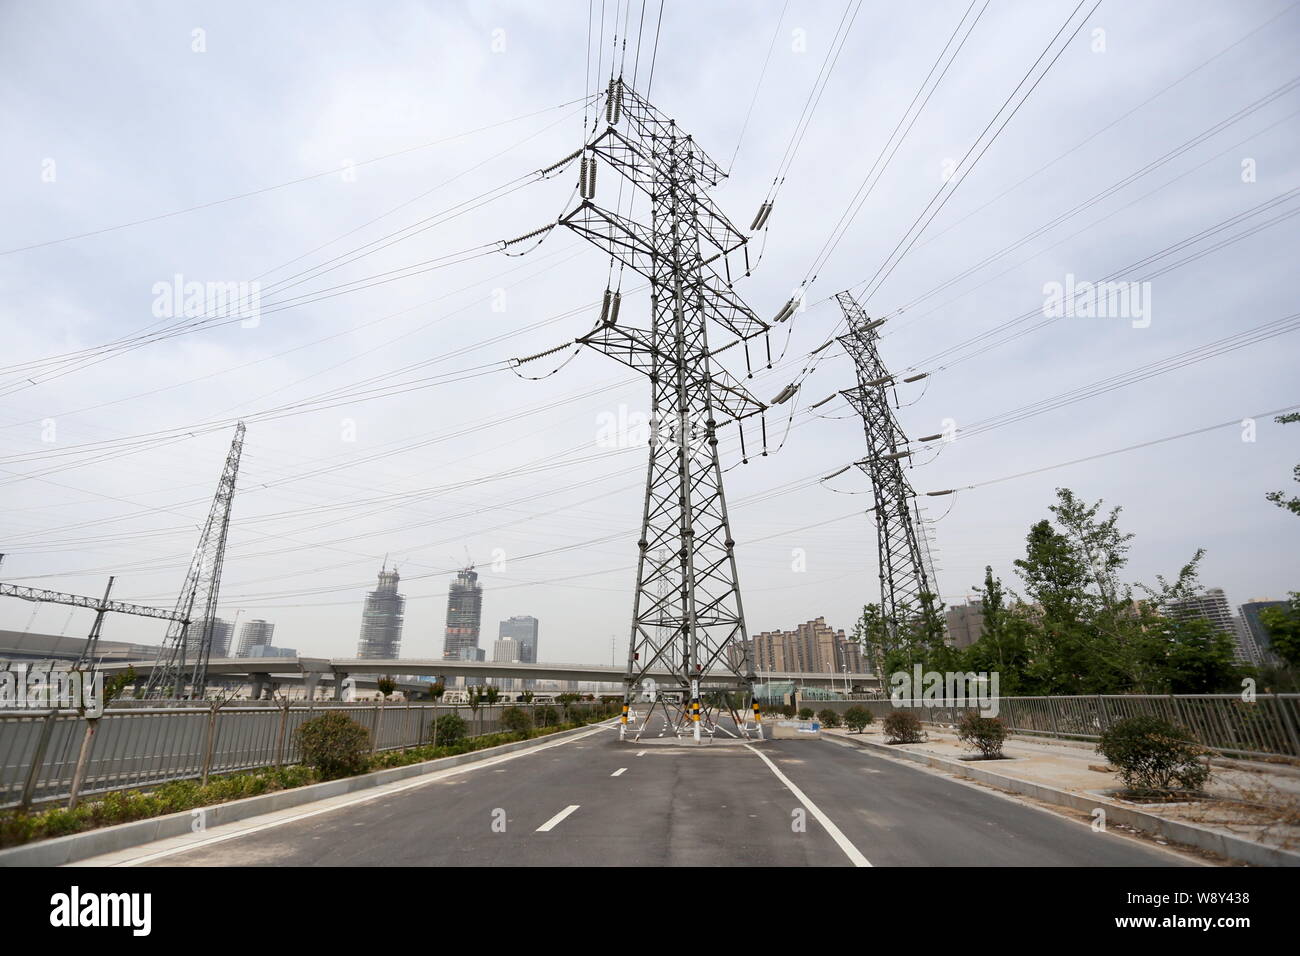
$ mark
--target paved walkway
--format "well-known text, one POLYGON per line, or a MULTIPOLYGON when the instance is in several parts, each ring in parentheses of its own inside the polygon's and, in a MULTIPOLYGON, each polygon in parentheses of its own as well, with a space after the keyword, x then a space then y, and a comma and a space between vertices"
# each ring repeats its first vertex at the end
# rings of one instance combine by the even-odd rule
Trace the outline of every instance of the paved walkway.
MULTIPOLYGON (((1285 849, 1300 850, 1300 767, 1284 764, 1216 759, 1207 792, 1220 799, 1213 801, 1196 801, 1166 805, 1125 801, 1113 795, 1121 786, 1118 777, 1091 743, 1055 741, 1045 738, 1015 736, 1007 740, 1003 754, 1014 759, 972 762, 988 772, 1100 798, 1174 819, 1192 822, 1285 849)), ((897 749, 921 751, 955 761, 971 757, 973 752, 960 743, 951 728, 926 725, 929 739, 921 744, 895 745, 897 749)), ((885 743, 878 722, 860 735, 837 729, 822 733, 885 743)))

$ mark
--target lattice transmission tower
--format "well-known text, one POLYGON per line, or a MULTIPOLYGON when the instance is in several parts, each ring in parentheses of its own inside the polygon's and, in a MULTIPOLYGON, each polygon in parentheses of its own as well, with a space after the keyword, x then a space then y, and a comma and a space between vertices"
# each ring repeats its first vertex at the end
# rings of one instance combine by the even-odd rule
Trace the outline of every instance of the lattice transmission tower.
POLYGON ((666 668, 673 676, 666 687, 660 678, 651 714, 658 705, 679 735, 715 731, 714 710, 728 708, 743 734, 747 725, 731 705, 731 695, 740 693, 754 709, 756 731, 761 735, 753 693, 755 675, 745 622, 718 452, 718 432, 767 408, 712 359, 719 351, 747 341, 771 328, 731 288, 730 254, 743 254, 748 272, 747 239, 710 200, 705 191, 726 176, 687 133, 618 77, 601 97, 606 123, 578 152, 550 169, 579 159, 581 203, 558 221, 650 282, 650 328, 638 327, 620 319, 621 291, 606 290, 600 322, 577 342, 607 354, 650 378, 652 398, 651 435, 620 737, 626 736, 628 707, 650 671, 666 668), (603 164, 650 201, 650 225, 595 203, 597 171, 603 164), (711 327, 730 341, 711 351, 708 336, 711 327))
POLYGON ((238 470, 244 442, 245 426, 241 421, 237 426, 207 519, 204 525, 170 624, 145 689, 145 697, 200 698, 204 696, 228 532, 238 470))
MULTIPOLYGON (((873 510, 877 527, 881 618, 888 638, 896 639, 899 629, 934 617, 937 591, 928 538, 916 501, 916 495, 903 469, 904 461, 911 455, 908 439, 898 423, 887 392, 895 380, 879 356, 877 345, 881 320, 872 321, 850 292, 841 292, 836 296, 850 330, 836 339, 855 363, 858 386, 840 392, 863 419, 868 455, 855 464, 870 477, 875 502, 873 510)), ((879 672, 882 661, 873 662, 879 672)))

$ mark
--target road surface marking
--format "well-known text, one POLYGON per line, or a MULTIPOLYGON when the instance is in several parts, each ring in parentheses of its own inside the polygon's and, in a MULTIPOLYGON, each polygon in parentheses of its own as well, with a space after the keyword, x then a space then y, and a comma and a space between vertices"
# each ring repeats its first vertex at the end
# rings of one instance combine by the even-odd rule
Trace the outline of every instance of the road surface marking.
POLYGON ((787 777, 779 769, 766 755, 749 744, 743 744, 746 748, 758 756, 771 769, 774 774, 793 794, 821 825, 837 844, 846 854, 854 865, 860 867, 871 867, 870 863, 865 857, 824 813, 787 777))
POLYGON ((579 805, 570 805, 537 828, 537 832, 548 832, 579 808, 579 805))
MULTIPOLYGON (((523 749, 484 760, 421 775, 413 781, 387 789, 380 788, 349 800, 326 807, 314 809, 257 825, 242 828, 233 832, 221 834, 123 861, 112 865, 132 867, 158 859, 238 838, 290 823, 328 813, 439 781, 448 777, 491 766, 580 740, 603 729, 598 725, 587 733, 547 743, 538 747, 523 749)), ((227 826, 239 826, 242 821, 234 821, 227 826)))
POLYGON ((611 777, 617 777, 621 775, 626 772, 627 768, 620 768, 611 774, 611 777))
POLYGON ((638 757, 642 756, 647 752, 645 751, 641 751, 636 753, 637 758, 638 757))

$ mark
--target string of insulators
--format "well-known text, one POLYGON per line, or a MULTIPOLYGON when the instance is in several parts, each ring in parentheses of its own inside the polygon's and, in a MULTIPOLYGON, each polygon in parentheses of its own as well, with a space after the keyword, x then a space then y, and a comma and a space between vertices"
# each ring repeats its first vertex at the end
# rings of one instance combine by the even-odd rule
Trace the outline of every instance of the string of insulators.
POLYGON ((943 437, 942 433, 936 433, 936 434, 921 437, 917 440, 921 442, 928 442, 932 441, 937 440, 943 437))
POLYGON ((815 355, 823 351, 827 348, 832 344, 834 340, 832 339, 824 343, 816 349, 813 350, 810 354, 810 356, 815 355))
POLYGON ((798 296, 792 296, 790 300, 786 303, 774 319, 772 324, 779 324, 790 318, 793 314, 798 304, 798 296))
POLYGON ((913 452, 906 450, 891 453, 883 456, 883 460, 896 460, 910 456, 913 452))
POLYGON ((779 405, 784 403, 794 396, 797 392, 800 386, 797 384, 793 383, 786 386, 776 397, 771 400, 770 405, 779 405))
POLYGON ((928 496, 942 496, 954 494, 956 489, 945 489, 947 490, 934 491, 925 493, 928 496))
POLYGON ((810 406, 810 410, 814 410, 826 404, 834 399, 840 393, 832 393, 831 395, 810 406))
POLYGON ((871 331, 886 323, 886 319, 882 318, 881 319, 875 320, 864 325, 859 328, 859 333, 863 333, 871 331))
POLYGON ((930 373, 920 373, 903 379, 903 383, 912 383, 923 379, 927 377, 930 373))
POLYGON ((622 77, 615 79, 611 79, 607 93, 606 116, 608 125, 617 125, 621 117, 623 94, 622 77))
POLYGON ((863 383, 865 387, 876 387, 885 385, 891 382, 893 378, 892 374, 863 383))
POLYGON ((621 304, 621 292, 612 291, 607 288, 604 294, 600 321, 602 325, 609 326, 616 324, 621 304))
POLYGON ((750 227, 751 232, 760 230, 765 224, 772 211, 773 206, 773 202, 769 200, 762 203, 750 227))
POLYGON ((589 200, 595 197, 596 175, 597 162, 595 157, 584 155, 581 162, 579 187, 582 198, 589 200))
POLYGON ((552 223, 515 238, 502 242, 502 247, 505 248, 525 241, 548 232, 555 227, 556 223, 552 223))
POLYGON ((553 348, 534 355, 522 358, 513 359, 514 365, 517 366, 543 358, 550 355, 564 350, 578 343, 574 342, 568 342, 553 348))
POLYGON ((821 481, 826 481, 838 476, 849 470, 853 466, 847 465, 833 473, 822 478, 821 481))
POLYGON ((559 161, 545 168, 538 170, 538 175, 544 177, 557 170, 567 165, 582 154, 583 149, 579 148, 559 161))

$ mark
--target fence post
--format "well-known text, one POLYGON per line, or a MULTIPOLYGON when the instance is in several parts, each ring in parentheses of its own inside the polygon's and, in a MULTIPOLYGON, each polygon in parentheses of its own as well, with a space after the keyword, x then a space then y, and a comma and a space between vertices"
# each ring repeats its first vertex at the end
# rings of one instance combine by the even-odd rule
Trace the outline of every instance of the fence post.
POLYGON ((373 756, 376 752, 379 733, 382 726, 382 705, 376 705, 372 722, 372 738, 371 755, 373 756))
POLYGON ((214 702, 210 709, 202 768, 200 785, 205 787, 208 781, 214 755, 219 709, 219 704, 214 702))
POLYGON ((86 727, 72 781, 69 798, 68 809, 75 809, 78 803, 80 790, 83 784, 95 734, 96 734, 99 718, 86 718, 86 727))
MULTIPOLYGON (((275 766, 279 767, 283 766, 284 752, 284 747, 286 740, 289 709, 289 702, 286 698, 282 703, 277 739, 276 756, 275 766)), ((309 705, 309 716, 313 712, 313 708, 309 705)))
POLYGON ((1049 695, 1047 698, 1052 737, 1060 737, 1060 732, 1058 726, 1056 703, 1056 697, 1049 695))
POLYGON ((1170 704, 1171 711, 1175 724, 1186 727, 1188 725, 1183 721, 1182 712, 1176 696, 1171 693, 1168 697, 1170 704))
POLYGON ((41 729, 25 783, 19 806, 20 811, 25 812, 29 810, 39 778, 40 771, 44 764, 44 760, 57 712, 51 711, 46 717, 41 729))
POLYGON ((1099 721, 1100 727, 1100 731, 1104 733, 1108 729, 1109 723, 1108 716, 1106 710, 1105 698, 1099 694, 1097 696, 1099 721))

